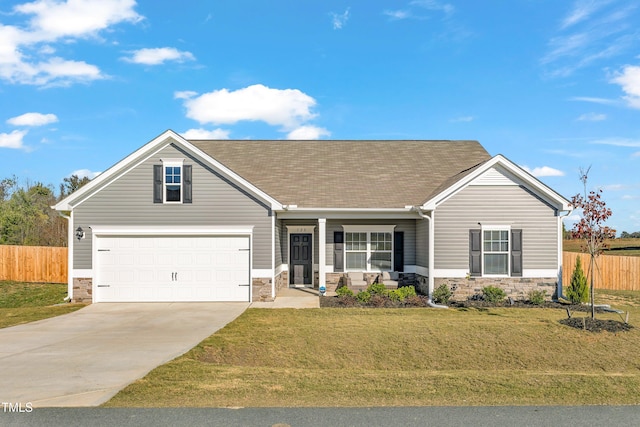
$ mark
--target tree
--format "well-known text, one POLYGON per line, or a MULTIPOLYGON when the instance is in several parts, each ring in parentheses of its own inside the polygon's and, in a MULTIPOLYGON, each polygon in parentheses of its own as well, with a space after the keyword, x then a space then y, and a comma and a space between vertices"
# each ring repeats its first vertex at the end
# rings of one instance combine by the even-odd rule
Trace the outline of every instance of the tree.
POLYGON ((575 208, 582 210, 582 216, 579 222, 575 223, 571 233, 574 238, 583 240, 583 251, 590 255, 590 263, 589 267, 590 277, 590 291, 591 317, 595 319, 594 288, 594 282, 595 270, 597 267, 597 259, 608 246, 607 239, 615 238, 615 230, 603 225, 612 214, 611 209, 607 208, 605 203, 602 199, 602 188, 595 191, 590 191, 587 195, 587 184, 590 167, 586 170, 580 169, 580 179, 584 187, 584 195, 579 193, 574 196, 571 201, 571 205, 575 208))
POLYGON ((570 301, 575 304, 586 302, 589 300, 589 295, 587 283, 587 278, 585 277, 583 269, 581 263, 581 257, 578 256, 577 258, 575 267, 571 277, 570 287, 567 290, 567 296, 570 301))
POLYGON ((83 186, 87 184, 91 180, 87 176, 81 177, 74 174, 69 177, 65 177, 62 184, 60 184, 60 200, 65 197, 69 195, 83 186))

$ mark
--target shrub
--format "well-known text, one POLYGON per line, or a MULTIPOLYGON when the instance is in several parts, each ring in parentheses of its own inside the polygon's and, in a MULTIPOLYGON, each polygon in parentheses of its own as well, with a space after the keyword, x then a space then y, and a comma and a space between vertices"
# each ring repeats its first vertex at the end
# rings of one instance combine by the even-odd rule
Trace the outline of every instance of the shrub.
POLYGON ((353 291, 346 286, 339 287, 341 288, 336 289, 336 293, 339 297, 343 297, 347 296, 349 297, 353 297, 354 295, 353 291))
POLYGON ((369 285, 367 289, 368 292, 372 295, 380 295, 384 296, 388 294, 388 291, 383 283, 374 283, 370 285, 369 285))
POLYGON ((417 296, 417 294, 414 286, 404 286, 395 290, 400 296, 401 297, 401 301, 403 301, 410 297, 417 296))
POLYGON ((545 300, 546 292, 545 290, 531 290, 528 295, 528 298, 531 304, 537 305, 541 305, 543 304, 545 300))
POLYGON ((488 302, 495 303, 503 301, 506 296, 505 292, 501 288, 494 286, 487 286, 482 289, 483 299, 488 302))
POLYGON ((368 304, 371 299, 371 293, 368 291, 360 291, 356 296, 357 301, 363 304, 368 304))
POLYGON ((443 283, 438 288, 434 290, 432 297, 433 302, 437 304, 448 304, 449 300, 453 294, 447 285, 443 283))
POLYGON ((571 278, 570 284, 567 290, 567 297, 572 303, 577 304, 589 301, 589 295, 587 283, 587 280, 584 274, 581 263, 581 257, 577 257, 576 264, 573 272, 571 278))

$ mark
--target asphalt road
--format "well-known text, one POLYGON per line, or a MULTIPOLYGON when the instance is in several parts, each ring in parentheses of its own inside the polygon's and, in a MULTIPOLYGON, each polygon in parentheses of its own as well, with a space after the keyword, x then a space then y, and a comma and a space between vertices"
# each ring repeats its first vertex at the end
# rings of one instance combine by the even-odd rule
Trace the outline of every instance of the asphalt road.
POLYGON ((629 426, 640 425, 640 406, 524 407, 395 407, 373 408, 253 408, 231 409, 209 408, 160 408, 156 409, 98 408, 36 408, 29 412, 8 412, 0 405, 0 426, 90 426, 94 427, 109 426, 266 426, 282 427, 329 426, 463 426, 467 427, 484 426, 500 427, 505 426, 561 426, 616 425, 629 426))

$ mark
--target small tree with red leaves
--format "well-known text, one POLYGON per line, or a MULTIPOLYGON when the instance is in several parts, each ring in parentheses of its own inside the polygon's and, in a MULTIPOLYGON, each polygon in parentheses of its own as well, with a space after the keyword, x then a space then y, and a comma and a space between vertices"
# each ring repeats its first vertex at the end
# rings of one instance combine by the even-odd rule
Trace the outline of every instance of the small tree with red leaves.
POLYGON ((577 194, 571 199, 571 204, 574 208, 582 210, 582 215, 580 221, 576 223, 571 231, 572 237, 583 240, 583 245, 582 250, 590 255, 590 264, 589 268, 590 276, 590 291, 591 317, 595 319, 594 290, 594 277, 597 266, 597 259, 602 252, 608 247, 607 239, 615 238, 616 231, 604 224, 612 214, 611 209, 607 208, 605 202, 601 199, 602 189, 595 191, 590 191, 587 195, 587 183, 590 167, 586 170, 580 169, 581 176, 580 177, 584 187, 584 195, 577 194))

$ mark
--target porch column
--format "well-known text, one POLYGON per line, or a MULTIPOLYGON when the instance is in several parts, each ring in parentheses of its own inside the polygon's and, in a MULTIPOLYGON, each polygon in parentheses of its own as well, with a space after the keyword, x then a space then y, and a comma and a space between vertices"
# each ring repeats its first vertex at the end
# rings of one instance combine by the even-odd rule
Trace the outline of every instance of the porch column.
POLYGON ((326 290, 326 218, 318 218, 318 244, 319 252, 318 250, 319 268, 319 288, 324 287, 326 290))

